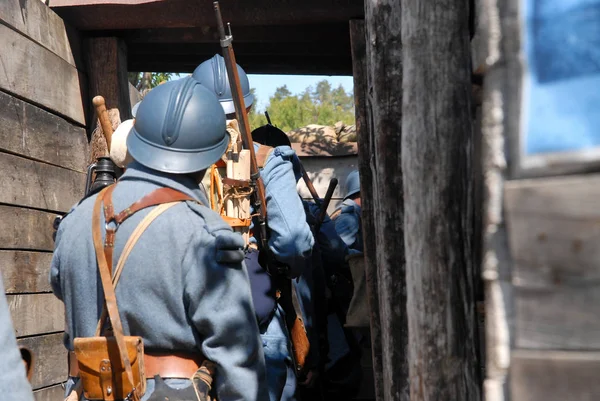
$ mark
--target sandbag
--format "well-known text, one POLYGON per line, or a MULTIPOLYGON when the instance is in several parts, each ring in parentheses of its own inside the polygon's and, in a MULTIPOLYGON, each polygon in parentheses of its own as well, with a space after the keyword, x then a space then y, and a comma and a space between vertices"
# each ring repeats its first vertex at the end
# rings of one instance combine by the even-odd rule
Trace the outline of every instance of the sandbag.
POLYGON ((337 136, 334 127, 314 124, 311 124, 304 127, 293 130, 287 133, 292 143, 329 143, 337 140, 337 136))
POLYGON ((350 125, 348 126, 344 126, 338 136, 338 142, 356 142, 357 140, 356 126, 354 125, 350 125))

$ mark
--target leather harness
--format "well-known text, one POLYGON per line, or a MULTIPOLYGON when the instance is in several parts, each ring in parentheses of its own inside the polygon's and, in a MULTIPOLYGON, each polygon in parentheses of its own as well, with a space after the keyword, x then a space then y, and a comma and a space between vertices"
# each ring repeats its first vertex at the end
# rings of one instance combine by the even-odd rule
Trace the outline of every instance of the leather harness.
MULTIPOLYGON (((103 197, 103 208, 105 220, 106 234, 103 246, 103 251, 108 269, 112 277, 112 286, 115 287, 120 277, 121 272, 129 253, 143 232, 155 218, 170 207, 180 202, 189 201, 201 204, 199 201, 179 191, 169 188, 160 188, 143 197, 119 213, 115 214, 112 196, 116 183, 103 191, 98 195, 103 197), (123 253, 114 272, 112 266, 114 242, 117 229, 126 219, 141 210, 153 206, 158 206, 143 220, 132 234, 124 248, 123 253)), ((168 351, 170 352, 144 352, 144 366, 146 377, 151 378, 157 375, 163 378, 183 378, 190 379, 198 370, 205 359, 203 355, 198 353, 168 351)), ((109 315, 119 315, 116 306, 116 299, 106 302, 97 326, 96 335, 99 335, 109 315)), ((72 350, 69 354, 69 376, 75 377, 79 376, 79 368, 75 354, 72 350)), ((100 217, 98 212, 93 215, 92 227, 94 232, 99 231, 100 227, 100 217)), ((122 335, 122 329, 120 322, 116 326, 113 321, 112 330, 122 335)))

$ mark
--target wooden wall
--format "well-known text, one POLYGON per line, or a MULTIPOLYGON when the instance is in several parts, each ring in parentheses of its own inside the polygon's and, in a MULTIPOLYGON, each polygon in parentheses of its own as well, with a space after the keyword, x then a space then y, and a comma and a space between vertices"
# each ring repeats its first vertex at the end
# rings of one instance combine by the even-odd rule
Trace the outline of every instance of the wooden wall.
POLYGON ((52 294, 48 279, 53 247, 52 226, 54 217, 69 210, 83 195, 88 149, 82 91, 86 79, 77 55, 79 44, 74 32, 67 28, 60 18, 39 0, 1 0, 0 5, 0 136, 0 217, 3 228, 0 233, 0 267, 19 345, 29 347, 35 354, 36 362, 32 383, 36 401, 62 400, 63 390, 61 386, 67 375, 66 351, 62 343, 62 334, 64 327, 64 311, 62 303, 52 294))

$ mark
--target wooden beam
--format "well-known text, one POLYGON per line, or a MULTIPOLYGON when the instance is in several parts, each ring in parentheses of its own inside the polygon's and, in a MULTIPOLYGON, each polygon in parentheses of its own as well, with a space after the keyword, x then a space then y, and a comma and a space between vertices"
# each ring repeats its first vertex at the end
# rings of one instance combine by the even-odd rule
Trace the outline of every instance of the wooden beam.
MULTIPOLYGON (((360 152, 362 171, 371 172, 365 177, 361 177, 361 184, 366 186, 367 191, 372 191, 371 204, 367 209, 373 215, 374 221, 362 226, 373 231, 364 233, 362 237, 369 237, 374 235, 377 273, 382 355, 381 360, 383 383, 379 384, 384 400, 409 400, 408 362, 407 355, 408 331, 406 307, 406 265, 405 260, 403 171, 401 149, 402 117, 402 58, 400 42, 400 2, 391 0, 366 0, 365 5, 365 26, 367 85, 367 124, 369 129, 368 146, 368 153, 360 152)), ((362 134, 358 142, 363 140, 362 134)))
MULTIPOLYGON (((396 19, 378 24, 390 32, 370 36, 380 45, 382 54, 401 52, 403 72, 402 133, 402 170, 404 182, 404 211, 407 278, 407 308, 409 331, 410 389, 411 401, 438 400, 477 401, 481 399, 482 382, 480 374, 474 292, 475 259, 472 247, 473 235, 473 147, 468 19, 468 1, 426 0, 417 2, 402 0, 394 11, 386 13, 396 19)), ((389 61, 380 65, 383 70, 374 71, 386 85, 395 80, 389 61)), ((400 117, 389 112, 400 106, 396 103, 384 108, 376 105, 389 124, 400 117)), ((402 91, 399 87, 393 87, 394 92, 402 91)))
POLYGON ((48 8, 43 2, 39 1, 4 0, 0 2, 0 21, 47 49, 73 66, 76 66, 75 60, 65 25, 62 19, 48 8))
POLYGON ((41 388, 51 386, 66 381, 68 372, 67 359, 67 351, 62 343, 63 333, 54 334, 24 338, 17 341, 19 346, 23 346, 28 348, 32 351, 36 358, 31 383, 34 390, 41 388))
POLYGON ((0 205, 0 220, 5 228, 4 230, 0 230, 0 249, 39 250, 48 251, 52 251, 54 247, 54 243, 52 235, 53 231, 52 227, 56 214, 44 212, 36 210, 10 206, 0 205))
POLYGON ((512 400, 525 401, 592 401, 600 398, 600 383, 597 379, 597 373, 600 368, 600 352, 565 352, 557 351, 547 352, 517 350, 511 354, 511 378, 510 383, 512 400))
POLYGON ((26 292, 28 293, 41 292, 51 292, 51 287, 49 281, 49 273, 52 257, 52 253, 48 252, 36 252, 4 250, 0 252, 0 261, 1 271, 6 293, 10 294, 26 292))
POLYGON ((4 153, 0 153, 0 165, 3 171, 0 175, 0 188, 4 188, 0 193, 0 203, 11 204, 17 206, 24 206, 58 212, 66 212, 84 196, 86 174, 4 153))
POLYGON ((89 147, 85 129, 70 123, 64 119, 5 93, 0 92, 0 116, 0 149, 34 160, 43 162, 85 173, 89 154, 89 147))
POLYGON ((370 325, 371 343, 372 373, 374 381, 374 392, 377 400, 384 400, 383 346, 382 339, 377 270, 377 252, 375 226, 374 199, 374 190, 373 186, 375 169, 372 165, 373 159, 373 137, 374 133, 370 131, 367 114, 368 76, 366 55, 365 28, 365 20, 351 20, 349 26, 352 54, 352 63, 354 90, 355 115, 358 144, 358 165, 361 183, 362 221, 367 292, 370 310, 370 325))
POLYGON ((64 304, 50 292, 46 294, 18 294, 6 296, 15 331, 16 337, 28 336, 63 331, 65 319, 64 316, 64 304))
MULTIPOLYGON (((91 37, 84 40, 84 47, 86 50, 86 59, 90 98, 87 99, 90 106, 90 121, 96 122, 97 118, 94 107, 91 107, 91 99, 95 96, 100 95, 104 97, 108 109, 117 108, 119 109, 121 121, 131 118, 131 109, 132 105, 130 104, 127 62, 127 49, 125 44, 121 39, 114 37, 91 37)), ((91 124, 90 129, 93 130, 96 124, 91 124)))
POLYGON ((80 77, 76 68, 55 54, 5 25, 0 25, 0 48, 12 50, 8 52, 0 52, 0 90, 14 94, 70 119, 83 126, 86 124, 81 96, 80 77))

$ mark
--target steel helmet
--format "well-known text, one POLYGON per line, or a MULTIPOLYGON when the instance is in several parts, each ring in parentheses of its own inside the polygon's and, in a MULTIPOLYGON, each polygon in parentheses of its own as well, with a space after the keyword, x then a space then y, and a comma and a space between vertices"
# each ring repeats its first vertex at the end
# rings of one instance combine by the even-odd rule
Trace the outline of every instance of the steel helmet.
POLYGON ((134 126, 127 138, 127 147, 131 155, 136 161, 149 168, 167 173, 184 174, 201 171, 217 161, 226 150, 230 138, 226 131, 226 120, 224 112, 214 94, 191 77, 188 77, 159 85, 147 94, 137 109, 134 126))
MULTIPOLYGON (((224 58, 217 54, 210 59, 205 61, 198 66, 193 73, 193 78, 200 82, 204 86, 215 93, 224 110, 225 114, 233 114, 235 110, 232 94, 229 82, 224 58)), ((254 101, 254 97, 250 91, 250 87, 248 78, 244 70, 238 65, 237 65, 244 102, 246 108, 250 107, 254 101)))
POLYGON ((355 194, 359 192, 360 192, 360 186, 359 171, 355 170, 350 173, 349 174, 346 179, 346 188, 347 192, 345 198, 343 199, 346 199, 355 194))

